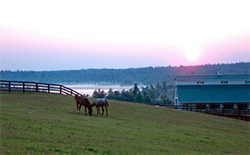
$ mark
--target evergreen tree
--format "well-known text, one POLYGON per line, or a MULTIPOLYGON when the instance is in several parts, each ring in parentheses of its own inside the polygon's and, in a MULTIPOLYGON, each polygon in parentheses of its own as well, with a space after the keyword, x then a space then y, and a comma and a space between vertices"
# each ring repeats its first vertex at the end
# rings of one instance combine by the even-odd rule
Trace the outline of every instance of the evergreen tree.
POLYGON ((167 92, 167 81, 163 81, 162 86, 162 91, 167 92))
POLYGON ((138 84, 134 84, 134 87, 132 93, 133 91, 134 98, 140 90, 139 89, 137 85, 138 84))
POLYGON ((135 98, 135 101, 141 103, 143 102, 143 98, 141 94, 142 93, 138 93, 135 98))
POLYGON ((98 91, 95 90, 93 93, 93 97, 96 98, 104 98, 106 95, 105 91, 103 90, 98 89, 98 91))
POLYGON ((161 93, 162 89, 162 88, 159 83, 160 82, 158 82, 155 87, 155 91, 156 89, 155 93, 156 97, 159 97, 161 93))
POLYGON ((152 102, 152 100, 148 94, 146 94, 146 96, 144 98, 144 102, 148 104, 151 104, 152 102))
POLYGON ((107 99, 115 99, 115 94, 111 88, 110 88, 108 92, 107 99))
POLYGON ((169 104, 169 100, 170 101, 168 97, 167 98, 167 94, 162 94, 160 98, 161 98, 161 102, 159 102, 163 105, 169 104))
POLYGON ((120 100, 120 92, 118 91, 114 91, 114 99, 116 100, 120 100))

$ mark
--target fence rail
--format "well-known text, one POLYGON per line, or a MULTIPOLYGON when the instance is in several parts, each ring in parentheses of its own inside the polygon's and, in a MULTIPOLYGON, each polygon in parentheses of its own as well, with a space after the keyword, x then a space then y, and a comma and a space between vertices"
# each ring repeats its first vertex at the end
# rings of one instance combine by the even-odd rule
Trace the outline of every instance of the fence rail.
POLYGON ((14 81, 0 80, 0 91, 6 91, 10 92, 15 91, 22 91, 23 93, 28 92, 50 93, 54 93, 68 95, 74 96, 77 95, 81 96, 82 94, 72 89, 62 85, 45 83, 41 83, 24 81, 14 81))
POLYGON ((222 116, 226 117, 235 118, 243 120, 250 121, 250 110, 248 108, 238 109, 232 109, 220 108, 216 108, 212 109, 214 108, 197 109, 196 106, 188 106, 184 107, 180 106, 176 106, 175 108, 180 110, 184 110, 189 111, 198 112, 210 114, 222 116))
POLYGON ((250 115, 250 110, 247 108, 239 109, 235 109, 219 108, 209 108, 197 109, 196 106, 188 106, 184 107, 180 106, 175 106, 176 109, 190 111, 196 112, 211 113, 223 113, 221 114, 225 113, 238 114, 245 114, 250 115))

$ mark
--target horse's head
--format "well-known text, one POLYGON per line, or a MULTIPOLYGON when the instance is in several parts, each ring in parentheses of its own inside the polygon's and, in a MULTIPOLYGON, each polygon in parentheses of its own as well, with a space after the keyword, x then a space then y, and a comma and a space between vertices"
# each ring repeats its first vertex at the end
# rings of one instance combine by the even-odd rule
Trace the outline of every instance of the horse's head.
POLYGON ((85 99, 87 104, 88 110, 89 115, 92 116, 92 106, 88 99, 86 97, 85 99))
POLYGON ((92 115, 92 107, 90 105, 88 108, 88 112, 91 117, 92 115))
POLYGON ((93 107, 97 105, 93 102, 91 105, 91 107, 93 107))
POLYGON ((78 101, 80 97, 77 95, 75 95, 75 100, 78 101))

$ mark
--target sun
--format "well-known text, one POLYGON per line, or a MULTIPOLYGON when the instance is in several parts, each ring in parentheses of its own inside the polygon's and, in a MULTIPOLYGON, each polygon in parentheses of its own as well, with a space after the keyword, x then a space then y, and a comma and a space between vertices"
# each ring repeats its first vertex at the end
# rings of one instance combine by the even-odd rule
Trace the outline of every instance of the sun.
POLYGON ((194 47, 190 47, 189 45, 189 48, 185 48, 185 55, 188 60, 194 62, 192 61, 196 61, 199 57, 200 55, 200 51, 199 48, 194 47))
POLYGON ((193 51, 187 51, 186 54, 186 58, 190 61, 196 61, 199 57, 199 52, 193 51))

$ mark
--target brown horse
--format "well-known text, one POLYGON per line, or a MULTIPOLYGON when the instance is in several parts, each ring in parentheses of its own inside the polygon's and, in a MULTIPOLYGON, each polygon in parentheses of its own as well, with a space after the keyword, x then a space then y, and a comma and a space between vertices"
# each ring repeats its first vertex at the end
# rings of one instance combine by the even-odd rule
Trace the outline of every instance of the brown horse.
POLYGON ((102 109, 102 116, 104 113, 104 106, 106 111, 106 116, 108 116, 108 110, 109 104, 106 99, 102 98, 103 99, 97 99, 93 101, 92 106, 92 107, 95 106, 97 111, 97 115, 100 114, 100 106, 102 109))
POLYGON ((75 98, 77 105, 77 110, 79 110, 80 112, 81 106, 84 106, 85 108, 85 115, 87 115, 87 109, 86 108, 88 108, 88 112, 91 117, 92 113, 92 108, 91 104, 86 97, 82 96, 77 96, 76 94, 75 98))

